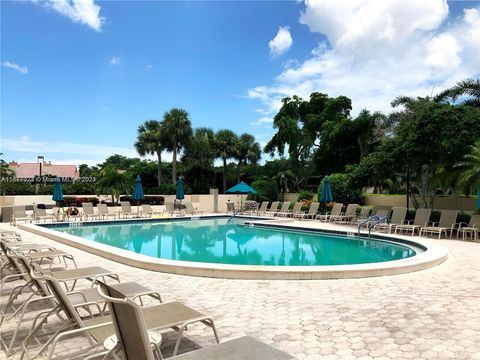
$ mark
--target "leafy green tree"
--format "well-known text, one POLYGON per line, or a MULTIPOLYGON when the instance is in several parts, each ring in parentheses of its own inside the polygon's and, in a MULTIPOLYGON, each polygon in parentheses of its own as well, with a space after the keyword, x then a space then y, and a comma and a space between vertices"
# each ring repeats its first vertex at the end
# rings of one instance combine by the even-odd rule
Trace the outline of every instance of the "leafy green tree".
POLYGON ((230 130, 225 129, 223 130, 219 130, 215 135, 215 148, 217 156, 221 158, 223 163, 222 172, 222 193, 225 193, 227 188, 227 159, 234 158, 237 156, 238 152, 237 148, 238 140, 236 134, 230 130))
POLYGON ((419 98, 399 97, 392 102, 393 107, 402 106, 402 109, 391 114, 393 121, 397 124, 394 131, 394 135, 398 145, 398 150, 402 157, 402 162, 405 168, 412 169, 417 173, 420 179, 420 192, 422 196, 423 206, 431 207, 433 202, 433 187, 431 181, 442 167, 445 174, 454 170, 454 165, 468 152, 469 146, 473 145, 480 137, 480 109, 470 106, 445 104, 433 101, 429 98, 419 98))
POLYGON ((162 124, 162 130, 165 135, 165 144, 168 150, 173 152, 172 167, 172 183, 176 184, 177 162, 177 154, 186 144, 192 135, 192 128, 189 113, 183 109, 174 108, 164 114, 164 118, 162 124))
POLYGON ((186 178, 194 193, 204 193, 208 191, 209 186, 213 180, 213 165, 215 158, 215 135, 212 129, 206 128, 196 128, 192 137, 185 145, 184 153, 182 157, 182 162, 185 167, 186 178))
POLYGON ((471 147, 471 152, 463 156, 463 160, 457 163, 455 167, 463 171, 462 172, 458 180, 460 185, 466 186, 470 186, 480 190, 480 141, 477 141, 475 145, 471 147))
POLYGON ((288 151, 289 158, 291 162, 292 170, 295 175, 295 185, 297 186, 303 181, 302 170, 305 163, 310 155, 310 149, 312 145, 312 136, 309 129, 302 127, 300 122, 299 107, 303 100, 297 96, 293 96, 293 98, 287 97, 282 100, 283 104, 280 110, 274 118, 273 126, 276 132, 270 141, 264 146, 264 151, 273 157, 277 153, 282 156, 288 151))
POLYGON ((139 158, 129 158, 125 156, 117 154, 108 157, 103 163, 99 165, 101 169, 108 167, 108 166, 112 166, 118 170, 126 170, 140 160, 139 158))
MULTIPOLYGON (((330 182, 333 200, 335 202, 346 204, 354 203, 359 204, 363 204, 363 198, 362 194, 361 189, 351 182, 351 180, 348 174, 337 173, 335 174, 327 175, 330 182)), ((319 185, 318 192, 318 198, 320 199, 322 184, 319 185)))
POLYGON ((250 195, 249 198, 253 198, 256 202, 267 201, 276 201, 278 197, 278 191, 276 182, 272 180, 256 180, 251 185, 257 192, 257 194, 250 195))
POLYGON ((254 135, 249 134, 245 133, 240 135, 238 139, 236 158, 238 162, 237 165, 236 178, 237 176, 237 183, 240 182, 240 172, 242 164, 248 165, 246 163, 252 164, 256 164, 261 157, 261 149, 259 143, 255 141, 254 135))
POLYGON ((157 185, 161 187, 162 181, 162 152, 165 148, 165 136, 162 130, 162 123, 156 120, 148 120, 138 127, 137 134, 137 140, 134 145, 136 150, 140 156, 145 156, 149 154, 157 156, 157 185))
POLYGON ((96 189, 98 193, 110 194, 112 198, 112 202, 118 202, 121 194, 125 192, 127 188, 127 185, 125 179, 125 175, 114 167, 113 165, 109 165, 102 169, 99 179, 96 184, 96 189))

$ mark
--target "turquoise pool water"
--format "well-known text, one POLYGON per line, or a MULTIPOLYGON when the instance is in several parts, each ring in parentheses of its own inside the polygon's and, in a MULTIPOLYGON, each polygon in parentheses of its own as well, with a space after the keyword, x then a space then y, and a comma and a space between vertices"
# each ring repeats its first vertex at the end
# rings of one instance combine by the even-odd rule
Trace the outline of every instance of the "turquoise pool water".
POLYGON ((226 218, 204 219, 120 224, 88 225, 73 227, 61 227, 55 226, 55 230, 145 255, 159 258, 199 262, 253 265, 301 266, 357 264, 389 261, 407 258, 415 255, 415 251, 409 247, 385 241, 360 239, 352 237, 309 232, 299 232, 274 228, 249 227, 236 220, 228 222, 226 218))

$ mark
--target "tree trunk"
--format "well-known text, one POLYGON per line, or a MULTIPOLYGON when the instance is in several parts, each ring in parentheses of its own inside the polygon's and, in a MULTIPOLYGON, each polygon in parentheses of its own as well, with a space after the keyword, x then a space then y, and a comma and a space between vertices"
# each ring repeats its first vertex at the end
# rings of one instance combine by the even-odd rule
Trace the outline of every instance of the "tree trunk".
POLYGON ((226 158, 223 158, 223 194, 227 193, 226 192, 226 181, 227 165, 226 158))
POLYGON ((428 164, 424 164, 421 168, 421 193, 425 207, 427 208, 431 208, 432 206, 433 205, 428 193, 429 181, 429 166, 428 164))
POLYGON ((237 179, 237 183, 241 182, 240 181, 240 172, 242 161, 241 159, 240 159, 237 165, 236 175, 237 179))
POLYGON ((161 150, 158 150, 157 153, 157 172, 158 186, 160 187, 162 183, 162 167, 161 154, 161 150))
POLYGON ((176 143, 173 149, 173 153, 172 170, 172 183, 175 184, 176 184, 176 162, 177 152, 177 148, 176 143))

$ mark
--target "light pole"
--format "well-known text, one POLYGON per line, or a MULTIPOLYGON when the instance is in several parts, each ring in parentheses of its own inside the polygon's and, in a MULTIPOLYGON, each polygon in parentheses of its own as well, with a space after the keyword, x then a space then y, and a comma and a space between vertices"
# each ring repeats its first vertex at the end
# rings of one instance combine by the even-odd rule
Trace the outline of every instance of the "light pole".
POLYGON ((35 189, 37 195, 39 191, 39 187, 42 177, 42 164, 44 161, 44 156, 37 156, 37 162, 39 165, 39 176, 38 181, 35 181, 35 189))
POLYGON ((285 192, 284 181, 285 173, 283 172, 281 172, 280 175, 281 190, 282 198, 282 204, 284 201, 284 190, 285 192))

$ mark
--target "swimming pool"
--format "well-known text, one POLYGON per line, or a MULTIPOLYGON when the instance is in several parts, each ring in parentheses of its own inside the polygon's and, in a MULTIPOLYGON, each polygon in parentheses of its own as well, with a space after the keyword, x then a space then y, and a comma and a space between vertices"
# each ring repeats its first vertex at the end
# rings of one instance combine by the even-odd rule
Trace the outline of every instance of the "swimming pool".
POLYGON ((162 259, 204 263, 215 263, 239 265, 284 266, 325 266, 359 264, 378 263, 409 258, 414 256, 420 250, 405 245, 389 241, 323 233, 257 226, 252 227, 244 224, 244 220, 238 220, 222 217, 218 218, 188 219, 171 221, 114 223, 104 224, 84 223, 80 225, 55 225, 54 230, 151 257, 162 259))

